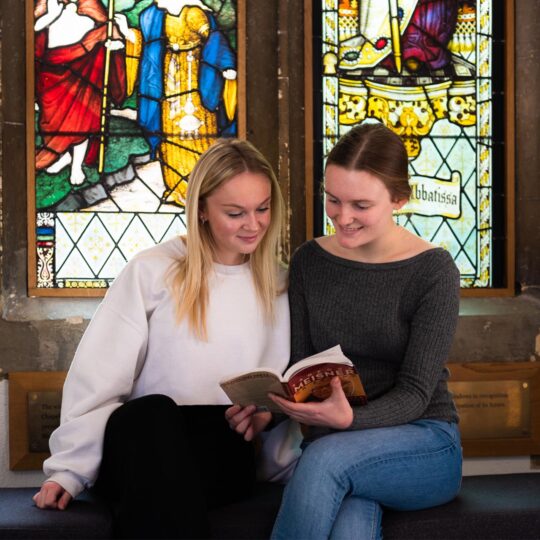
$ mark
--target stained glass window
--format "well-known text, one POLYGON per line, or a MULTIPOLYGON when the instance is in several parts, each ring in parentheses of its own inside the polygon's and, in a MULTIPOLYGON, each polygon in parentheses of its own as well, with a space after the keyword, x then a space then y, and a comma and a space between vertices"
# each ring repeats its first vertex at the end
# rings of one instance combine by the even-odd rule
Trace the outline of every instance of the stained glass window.
POLYGON ((34 16, 33 106, 30 139, 36 154, 30 168, 30 289, 33 294, 49 294, 68 289, 74 294, 107 287, 134 253, 185 231, 184 205, 189 174, 200 154, 218 137, 237 136, 238 4, 236 0, 37 0, 28 2, 34 16))
MULTIPOLYGON (((481 288, 501 286, 501 248, 496 230, 504 225, 504 214, 496 210, 504 178, 504 160, 501 95, 503 60, 500 50, 495 47, 494 32, 500 32, 501 6, 495 11, 491 0, 321 0, 314 3, 314 36, 319 60, 314 63, 315 76, 316 136, 320 142, 317 174, 321 177, 325 158, 339 137, 354 125, 364 122, 382 122, 403 138, 409 158, 412 198, 396 217, 397 222, 425 239, 445 248, 451 253, 460 269, 462 287, 481 288)), ((319 233, 331 233, 333 226, 320 205, 319 233)))

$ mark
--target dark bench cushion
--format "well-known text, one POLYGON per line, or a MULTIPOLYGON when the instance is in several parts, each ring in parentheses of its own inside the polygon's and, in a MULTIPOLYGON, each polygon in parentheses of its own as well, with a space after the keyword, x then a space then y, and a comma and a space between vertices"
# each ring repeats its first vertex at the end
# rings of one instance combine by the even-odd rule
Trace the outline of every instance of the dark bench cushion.
POLYGON ((32 497, 38 489, 32 488, 8 488, 0 490, 0 538, 5 539, 98 539, 111 538, 111 520, 109 512, 100 501, 96 500, 91 494, 85 492, 71 502, 67 510, 63 511, 49 510, 40 510, 33 504, 32 497))
MULTIPOLYGON (((464 477, 462 491, 457 498, 448 504, 425 510, 410 512, 400 512, 385 510, 383 520, 383 536, 385 540, 540 540, 540 474, 523 474, 464 477)), ((280 486, 270 485, 261 490, 249 501, 230 505, 215 511, 212 516, 214 537, 230 540, 237 539, 259 539, 268 538, 278 509, 281 492, 280 486), (245 520, 239 519, 244 514, 245 520)))
MULTIPOLYGON (((385 511, 383 521, 383 533, 386 540, 540 540, 540 474, 529 473, 525 474, 464 477, 461 494, 453 501, 445 505, 425 510, 410 512, 385 511)), ((44 538, 109 538, 111 529, 109 512, 87 493, 74 500, 67 511, 61 512, 40 510, 33 506, 31 498, 36 489, 21 488, 17 489, 0 489, 0 539, 44 538)), ((256 539, 268 538, 278 509, 283 487, 273 484, 261 484, 251 499, 215 510, 211 514, 210 518, 213 537, 225 540, 256 539)))
POLYGON ((387 510, 384 515, 383 528, 385 540, 409 539, 422 540, 461 540, 465 539, 484 540, 540 540, 540 474, 528 473, 524 474, 477 476, 464 478, 461 492, 456 499, 447 504, 429 509, 406 513, 387 510))

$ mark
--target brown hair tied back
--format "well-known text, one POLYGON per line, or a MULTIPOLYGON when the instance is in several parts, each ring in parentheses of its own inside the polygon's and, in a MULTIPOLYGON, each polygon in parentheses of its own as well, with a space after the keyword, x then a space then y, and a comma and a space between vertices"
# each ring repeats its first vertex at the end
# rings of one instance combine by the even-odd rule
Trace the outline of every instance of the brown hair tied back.
POLYGON ((411 188, 408 181, 408 156, 404 145, 399 136, 381 123, 364 123, 353 128, 341 137, 328 156, 326 166, 333 165, 339 166, 348 170, 365 171, 377 176, 386 186, 390 193, 394 202, 409 198, 411 194, 411 188))

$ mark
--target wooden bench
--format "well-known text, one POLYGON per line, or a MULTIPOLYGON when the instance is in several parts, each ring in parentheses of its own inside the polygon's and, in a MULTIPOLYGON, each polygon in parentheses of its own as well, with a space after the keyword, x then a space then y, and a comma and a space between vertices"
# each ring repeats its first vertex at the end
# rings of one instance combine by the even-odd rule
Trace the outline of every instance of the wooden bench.
MULTIPOLYGON (((386 511, 383 520, 383 531, 385 540, 536 540, 540 539, 540 474, 529 473, 521 474, 464 477, 462 491, 455 500, 447 504, 426 510, 407 512, 386 511)), ((110 538, 111 522, 108 510, 88 493, 81 494, 65 512, 39 510, 33 504, 31 497, 36 490, 31 488, 0 488, 0 539, 69 539, 110 538)), ((268 538, 280 502, 282 487, 274 484, 260 484, 254 498, 216 510, 211 515, 212 537, 222 539, 257 539, 268 538)))

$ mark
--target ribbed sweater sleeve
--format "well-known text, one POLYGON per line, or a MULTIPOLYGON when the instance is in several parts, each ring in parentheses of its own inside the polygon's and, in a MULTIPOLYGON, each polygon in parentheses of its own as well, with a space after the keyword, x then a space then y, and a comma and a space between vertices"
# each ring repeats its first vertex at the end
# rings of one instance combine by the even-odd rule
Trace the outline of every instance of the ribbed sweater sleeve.
MULTIPOLYGON (((446 384, 448 372, 445 366, 457 323, 459 304, 459 273, 449 254, 441 249, 432 249, 408 260, 379 264, 358 263, 333 256, 313 241, 300 248, 291 261, 289 294, 291 313, 292 345, 292 362, 338 344, 360 372, 368 397, 368 405, 354 408, 354 419, 350 429, 362 429, 397 425, 423 418, 434 418, 457 422, 457 414, 446 384)), ((312 430, 313 435, 321 430, 312 430)))
POLYGON ((309 314, 306 303, 305 294, 305 289, 303 281, 303 275, 298 258, 293 258, 290 268, 288 293, 291 318, 291 363, 294 363, 315 353, 310 331, 309 318, 309 314))

